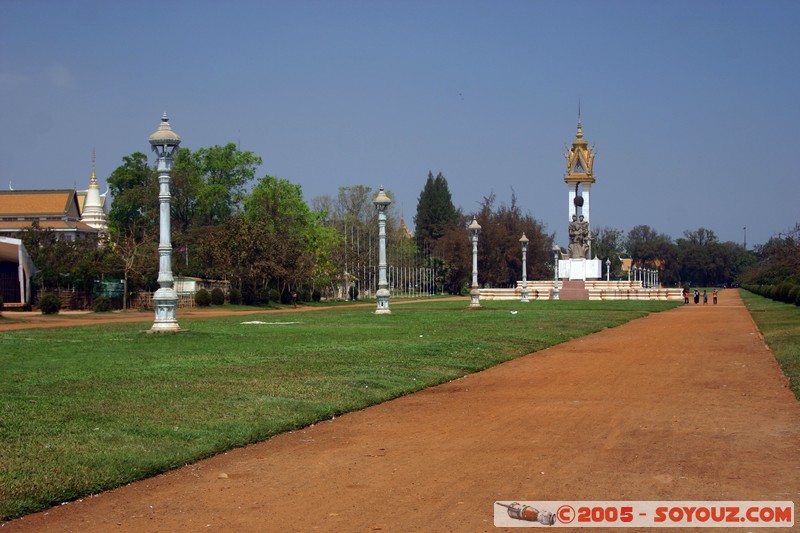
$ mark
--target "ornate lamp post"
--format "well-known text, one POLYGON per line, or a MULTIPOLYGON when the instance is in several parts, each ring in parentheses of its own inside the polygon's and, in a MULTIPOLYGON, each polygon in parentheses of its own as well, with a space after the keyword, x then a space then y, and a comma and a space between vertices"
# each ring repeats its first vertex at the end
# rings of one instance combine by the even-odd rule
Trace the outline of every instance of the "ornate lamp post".
POLYGON ((386 209, 391 203, 391 199, 385 193, 383 187, 380 187, 379 192, 373 200, 373 202, 378 212, 379 234, 379 277, 378 290, 376 294, 377 305, 376 314, 391 314, 389 307, 389 301, 390 295, 386 273, 386 233, 385 229, 386 221, 386 209))
POLYGON ((159 174, 159 199, 160 207, 159 220, 160 224, 159 255, 159 272, 157 280, 160 286, 153 296, 153 300, 155 311, 155 320, 150 332, 176 332, 181 330, 176 319, 177 295, 173 287, 173 277, 171 269, 171 251, 170 190, 169 188, 172 159, 181 141, 180 136, 171 129, 166 112, 164 113, 159 128, 149 138, 152 150, 158 156, 157 167, 159 174))
POLYGON ((554 277, 553 300, 559 300, 558 277, 559 256, 561 251, 557 245, 553 245, 554 257, 554 277))
POLYGON ((610 281, 610 273, 611 263, 610 258, 607 258, 606 263, 606 272, 607 282, 610 281))
POLYGON ((527 249, 529 240, 523 231, 523 234, 519 241, 520 241, 522 248, 522 281, 521 302, 527 303, 529 300, 529 296, 527 288, 527 265, 526 261, 527 249))
POLYGON ((478 236, 481 230, 481 228, 474 215, 472 223, 468 227, 470 234, 473 247, 472 252, 472 279, 471 300, 470 307, 476 308, 480 306, 480 292, 478 286, 477 276, 478 272, 477 267, 477 254, 478 236))

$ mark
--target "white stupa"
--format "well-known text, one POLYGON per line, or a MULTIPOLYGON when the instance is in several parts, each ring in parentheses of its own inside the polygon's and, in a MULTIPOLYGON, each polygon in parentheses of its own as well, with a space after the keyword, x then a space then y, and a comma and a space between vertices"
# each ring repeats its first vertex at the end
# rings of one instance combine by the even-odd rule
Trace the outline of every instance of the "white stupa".
POLYGON ((108 223, 105 205, 106 194, 100 194, 95 171, 95 154, 93 149, 92 162, 92 167, 90 183, 88 190, 79 192, 79 197, 86 195, 83 199, 81 213, 81 221, 92 227, 97 229, 103 232, 107 232, 108 227, 108 223))

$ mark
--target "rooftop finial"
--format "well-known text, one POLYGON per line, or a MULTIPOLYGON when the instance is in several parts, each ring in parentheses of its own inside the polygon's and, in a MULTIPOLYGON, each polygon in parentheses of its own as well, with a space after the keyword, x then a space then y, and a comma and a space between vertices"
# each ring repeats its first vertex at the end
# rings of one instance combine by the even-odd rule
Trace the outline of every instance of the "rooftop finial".
POLYGON ((92 168, 90 180, 90 187, 97 187, 97 181, 95 169, 96 155, 95 149, 93 146, 92 159, 92 168))
POLYGON ((578 110, 578 116, 577 133, 576 137, 580 139, 583 138, 582 128, 581 113, 581 108, 580 99, 579 97, 578 110))

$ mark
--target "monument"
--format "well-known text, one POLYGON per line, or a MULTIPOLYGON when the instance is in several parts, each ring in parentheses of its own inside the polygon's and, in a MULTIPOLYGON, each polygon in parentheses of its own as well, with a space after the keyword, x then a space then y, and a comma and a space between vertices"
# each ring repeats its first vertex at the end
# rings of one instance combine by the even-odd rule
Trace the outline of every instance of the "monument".
POLYGON ((602 275, 602 260, 592 257, 590 215, 590 199, 591 187, 596 181, 593 172, 593 165, 596 153, 583 136, 581 118, 579 112, 576 136, 569 151, 564 154, 567 164, 567 171, 564 177, 568 193, 568 227, 569 243, 567 247, 567 259, 558 260, 558 277, 561 279, 583 281, 600 279, 602 275))

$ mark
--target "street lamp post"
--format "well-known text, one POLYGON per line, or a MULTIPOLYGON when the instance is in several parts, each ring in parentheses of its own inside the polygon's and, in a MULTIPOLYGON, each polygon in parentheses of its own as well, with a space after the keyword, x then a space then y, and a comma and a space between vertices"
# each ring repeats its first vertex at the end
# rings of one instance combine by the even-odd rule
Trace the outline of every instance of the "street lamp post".
POLYGON ((391 204, 391 200, 389 196, 385 194, 383 187, 380 187, 379 192, 373 200, 373 202, 378 212, 379 234, 379 278, 378 289, 376 295, 377 305, 376 314, 391 314, 389 306, 390 293, 388 289, 388 283, 386 273, 386 233, 385 229, 386 223, 386 209, 391 204))
POLYGON ((477 277, 478 273, 477 253, 478 237, 481 230, 481 227, 474 216, 472 221, 468 227, 472 244, 472 282, 470 307, 475 308, 480 307, 480 290, 479 290, 477 277))
POLYGON ((610 273, 611 263, 610 258, 607 258, 606 263, 606 274, 607 282, 610 281, 610 273))
POLYGON ((553 245, 554 257, 554 277, 553 300, 559 300, 558 275, 559 260, 559 256, 561 251, 557 245, 553 245))
POLYGON ((521 302, 527 303, 529 300, 529 296, 527 288, 527 264, 526 260, 527 250, 529 240, 523 231, 523 234, 519 241, 520 241, 522 249, 522 281, 521 298, 521 302))
POLYGON ((159 173, 159 198, 160 210, 159 214, 160 236, 158 249, 159 255, 159 271, 157 280, 160 286, 153 296, 153 301, 155 312, 155 320, 150 331, 155 332, 176 332, 181 330, 176 318, 177 300, 177 294, 173 286, 174 280, 171 269, 171 255, 172 249, 171 238, 170 204, 171 198, 169 185, 173 156, 177 150, 181 140, 180 136, 171 129, 166 112, 164 113, 158 130, 149 136, 149 142, 157 157, 157 169, 159 173))

